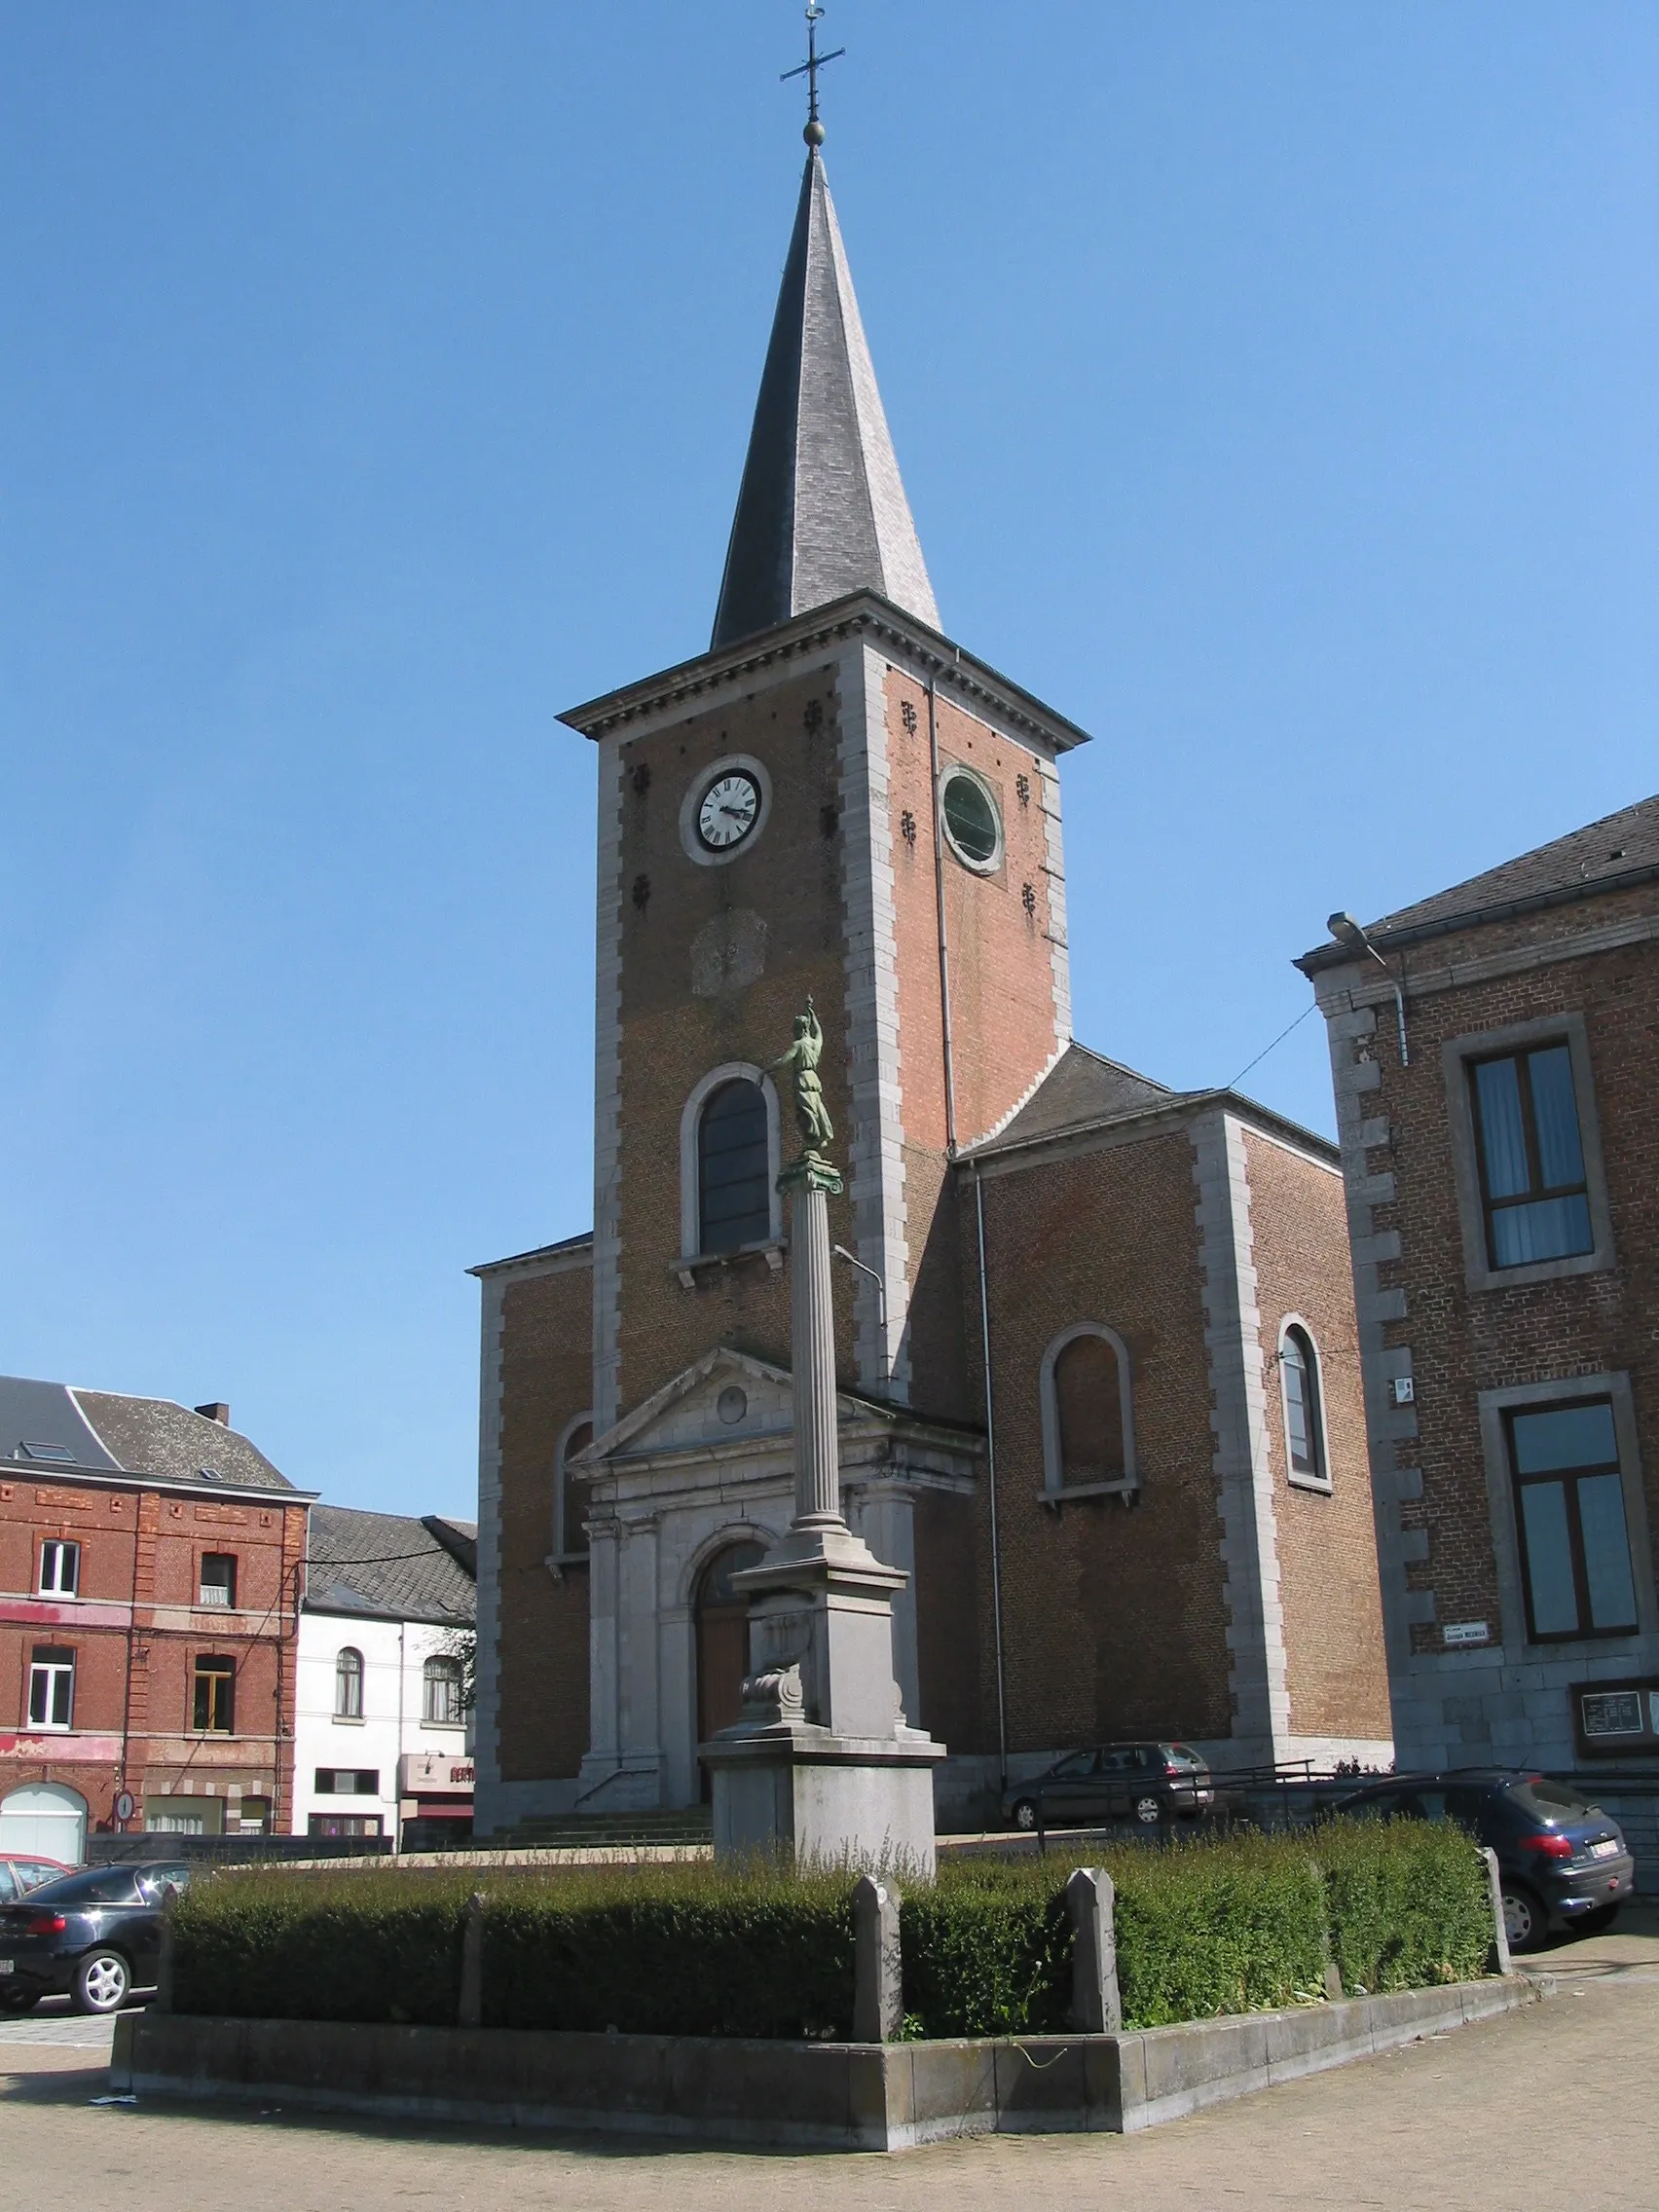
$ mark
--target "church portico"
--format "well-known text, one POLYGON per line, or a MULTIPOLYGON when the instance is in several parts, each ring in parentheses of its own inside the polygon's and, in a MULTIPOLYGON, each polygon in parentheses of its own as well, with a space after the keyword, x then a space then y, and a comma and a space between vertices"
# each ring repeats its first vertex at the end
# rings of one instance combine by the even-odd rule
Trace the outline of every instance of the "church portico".
MULTIPOLYGON (((722 1555, 744 1545, 770 1552, 789 1530, 795 1491, 792 1378, 787 1369, 719 1346, 578 1456, 571 1473, 590 1486, 590 1743, 571 1802, 606 1812, 694 1805, 705 1792, 695 1746, 736 1713, 711 1707, 703 1675, 710 1655, 699 1649, 699 1594, 722 1555)), ((907 1717, 918 1722, 923 1714, 914 1598, 915 1503, 922 1493, 954 1499, 966 1515, 982 1463, 982 1439, 844 1392, 837 1401, 842 1507, 849 1526, 878 1557, 908 1577, 893 1604, 895 1668, 907 1717)), ((732 1689, 748 1670, 746 1642, 736 1653, 732 1689)))

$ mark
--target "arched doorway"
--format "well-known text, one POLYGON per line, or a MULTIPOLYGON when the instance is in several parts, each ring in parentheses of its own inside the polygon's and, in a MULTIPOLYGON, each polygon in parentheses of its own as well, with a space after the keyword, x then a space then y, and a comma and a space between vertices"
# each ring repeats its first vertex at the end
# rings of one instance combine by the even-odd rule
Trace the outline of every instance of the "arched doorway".
MULTIPOLYGON (((732 1590, 732 1576, 762 1562, 764 1547, 754 1541, 737 1541, 720 1550, 707 1565, 698 1582, 695 1604, 695 1632, 698 1739, 699 1744, 740 1717, 742 1681, 748 1670, 748 1597, 732 1590)), ((701 1794, 706 1802, 712 1793, 708 1769, 701 1769, 701 1794)))
POLYGON ((57 1784, 38 1783, 20 1786, 0 1801, 0 1854, 49 1858, 69 1865, 78 1865, 83 1862, 88 1812, 86 1801, 73 1789, 57 1784))

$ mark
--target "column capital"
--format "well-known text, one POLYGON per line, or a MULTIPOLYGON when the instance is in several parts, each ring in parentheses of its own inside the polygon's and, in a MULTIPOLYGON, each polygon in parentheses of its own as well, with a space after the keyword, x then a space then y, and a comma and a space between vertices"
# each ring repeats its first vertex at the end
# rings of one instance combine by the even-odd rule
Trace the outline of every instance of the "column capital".
POLYGON ((816 1153, 807 1152, 785 1167, 778 1180, 778 1190, 786 1195, 797 1191, 821 1191, 829 1195, 840 1196, 845 1186, 839 1171, 816 1153))

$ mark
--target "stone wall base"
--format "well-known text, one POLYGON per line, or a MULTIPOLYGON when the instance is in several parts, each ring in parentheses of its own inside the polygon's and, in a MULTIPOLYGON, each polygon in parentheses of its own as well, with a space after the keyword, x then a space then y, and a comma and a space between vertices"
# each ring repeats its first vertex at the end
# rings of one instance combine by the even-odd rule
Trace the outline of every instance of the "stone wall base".
POLYGON ((1266 2086, 1533 2003, 1545 1990, 1523 1975, 1114 2035, 882 2045, 842 2045, 210 2018, 149 2011, 119 2016, 109 2082, 114 2092, 281 2103, 285 2106, 375 2116, 830 2150, 895 2151, 967 2133, 1133 2131, 1266 2086))

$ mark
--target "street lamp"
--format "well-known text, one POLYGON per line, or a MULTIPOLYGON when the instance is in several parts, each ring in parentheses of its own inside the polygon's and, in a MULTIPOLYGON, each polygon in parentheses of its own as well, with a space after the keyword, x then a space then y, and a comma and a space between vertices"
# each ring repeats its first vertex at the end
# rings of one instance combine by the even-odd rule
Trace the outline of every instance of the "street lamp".
POLYGON ((1393 992, 1397 1013, 1399 1050, 1401 1066, 1409 1065, 1409 1058, 1403 987, 1364 929, 1350 913, 1340 911, 1329 916, 1327 925, 1332 937, 1347 950, 1359 956, 1367 956, 1382 967, 1393 992))

